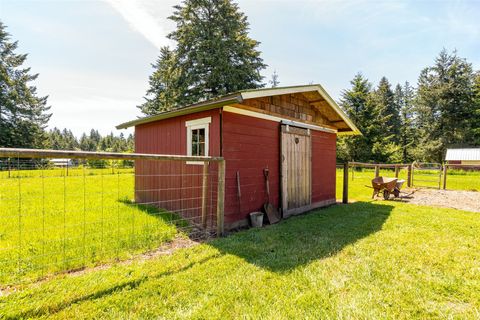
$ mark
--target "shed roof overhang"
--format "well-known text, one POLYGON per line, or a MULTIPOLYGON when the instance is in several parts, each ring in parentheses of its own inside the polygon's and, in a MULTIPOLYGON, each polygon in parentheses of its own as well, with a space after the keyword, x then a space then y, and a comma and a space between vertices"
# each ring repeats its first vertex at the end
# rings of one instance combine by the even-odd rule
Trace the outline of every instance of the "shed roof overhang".
POLYGON ((326 92, 320 84, 313 85, 297 86, 244 90, 217 98, 198 103, 174 110, 160 113, 156 115, 141 118, 120 124, 115 128, 121 129, 179 116, 208 110, 215 109, 234 104, 240 104, 245 100, 280 95, 302 93, 306 94, 313 92, 318 94, 322 99, 309 101, 313 106, 317 103, 326 103, 335 115, 335 119, 330 119, 331 123, 338 127, 337 131, 339 135, 361 135, 360 131, 344 112, 326 92))

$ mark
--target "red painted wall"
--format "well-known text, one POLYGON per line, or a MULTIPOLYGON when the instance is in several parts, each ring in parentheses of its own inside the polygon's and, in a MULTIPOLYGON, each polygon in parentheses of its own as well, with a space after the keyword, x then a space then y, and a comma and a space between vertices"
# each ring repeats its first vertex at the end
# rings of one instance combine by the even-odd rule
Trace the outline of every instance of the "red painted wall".
POLYGON ((311 131, 312 137, 312 204, 321 201, 335 199, 336 197, 336 134, 317 131, 311 131))
MULTIPOLYGON (((183 218, 191 220, 200 224, 201 209, 203 165, 188 164, 177 161, 165 161, 137 160, 135 164, 135 199, 137 203, 153 205, 162 208, 181 214, 183 218)), ((186 121, 207 117, 213 117, 209 129, 209 156, 220 156, 220 110, 211 110, 135 126, 135 152, 153 154, 186 155, 187 151, 187 130, 185 126, 186 121)), ((213 162, 210 166, 208 211, 211 216, 209 223, 213 228, 216 206, 216 192, 217 166, 213 162)))
MULTIPOLYGON (((225 201, 225 224, 231 226, 235 222, 247 219, 250 212, 261 210, 266 200, 266 190, 263 169, 268 167, 270 174, 270 200, 275 206, 279 206, 280 171, 279 167, 280 147, 280 123, 227 112, 222 113, 223 124, 221 129, 220 118, 220 110, 211 110, 136 126, 135 135, 135 151, 139 153, 148 153, 186 155, 186 132, 185 121, 211 116, 209 155, 214 156, 224 155, 226 162, 225 201), (237 178, 237 170, 240 174, 241 200, 238 195, 237 178), (219 149, 222 134, 223 150, 219 149)), ((136 200, 141 203, 150 203, 166 209, 181 213, 184 217, 195 220, 200 217, 202 176, 202 166, 182 164, 177 162, 136 161, 136 200)), ((335 199, 336 145, 336 135, 312 130, 312 202, 335 199)), ((211 165, 209 212, 214 216, 216 205, 216 165, 211 165)))
POLYGON ((248 218, 250 212, 261 210, 266 200, 266 189, 263 168, 269 168, 270 200, 278 208, 279 200, 279 129, 280 124, 277 122, 260 119, 228 112, 223 112, 223 155, 226 160, 226 179, 225 186, 226 190, 225 207, 225 224, 248 218), (241 202, 238 196, 236 174, 237 170, 240 174, 241 202))

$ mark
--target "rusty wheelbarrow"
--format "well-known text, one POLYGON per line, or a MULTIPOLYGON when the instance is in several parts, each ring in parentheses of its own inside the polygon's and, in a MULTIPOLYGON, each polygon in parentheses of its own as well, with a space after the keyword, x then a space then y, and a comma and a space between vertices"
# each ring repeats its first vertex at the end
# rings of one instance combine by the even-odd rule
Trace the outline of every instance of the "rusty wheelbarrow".
POLYGON ((405 181, 406 180, 399 180, 396 178, 388 178, 380 176, 372 179, 372 187, 374 190, 372 196, 372 200, 376 195, 378 196, 383 190, 383 196, 385 200, 388 200, 391 194, 396 198, 400 197, 400 191, 405 181))

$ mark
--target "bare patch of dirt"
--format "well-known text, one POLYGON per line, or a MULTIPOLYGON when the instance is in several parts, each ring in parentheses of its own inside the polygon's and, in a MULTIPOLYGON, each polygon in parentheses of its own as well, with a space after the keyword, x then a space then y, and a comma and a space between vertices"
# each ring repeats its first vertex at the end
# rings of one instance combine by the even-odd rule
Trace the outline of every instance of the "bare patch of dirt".
POLYGON ((449 190, 427 189, 406 189, 401 191, 403 191, 410 195, 402 197, 400 201, 419 205, 443 207, 475 212, 480 212, 480 192, 470 191, 449 190))

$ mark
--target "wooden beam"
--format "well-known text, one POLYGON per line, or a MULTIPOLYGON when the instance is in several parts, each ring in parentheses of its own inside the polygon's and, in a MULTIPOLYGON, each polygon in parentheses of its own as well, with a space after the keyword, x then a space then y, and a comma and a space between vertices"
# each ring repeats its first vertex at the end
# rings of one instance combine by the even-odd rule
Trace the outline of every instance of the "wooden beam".
POLYGON ((124 153, 102 152, 73 151, 55 150, 33 149, 2 148, 0 148, 0 157, 13 158, 60 158, 83 159, 106 159, 129 160, 149 160, 168 161, 172 160, 187 161, 211 161, 216 162, 223 161, 223 157, 188 156, 178 155, 141 154, 137 153, 124 153))
POLYGON ((241 104, 234 104, 230 106, 232 107, 242 109, 258 113, 275 117, 282 119, 284 119, 309 124, 318 126, 322 126, 329 129, 336 130, 337 130, 337 128, 333 126, 325 124, 321 124, 313 121, 303 120, 293 117, 274 112, 267 111, 263 109, 257 108, 252 107, 241 104))
POLYGON ((208 171, 209 163, 204 161, 203 168, 202 191, 202 225, 205 230, 207 226, 207 213, 208 193, 208 171))
POLYGON ((411 165, 409 164, 390 164, 372 163, 354 162, 350 162, 348 163, 352 166, 367 167, 374 168, 377 166, 381 168, 394 168, 397 166, 401 168, 405 168, 411 165))
POLYGON ((448 167, 449 166, 445 165, 443 167, 443 188, 445 191, 447 184, 447 175, 448 167))
POLYGON ((412 186, 412 166, 411 163, 408 167, 407 176, 407 186, 410 187, 412 186))
POLYGON ((225 160, 218 162, 218 176, 217 199, 217 236, 222 236, 224 233, 224 210, 225 190, 225 160))
POLYGON ((349 164, 347 161, 345 164, 344 162, 343 177, 343 196, 342 201, 344 204, 348 204, 348 174, 349 164))

